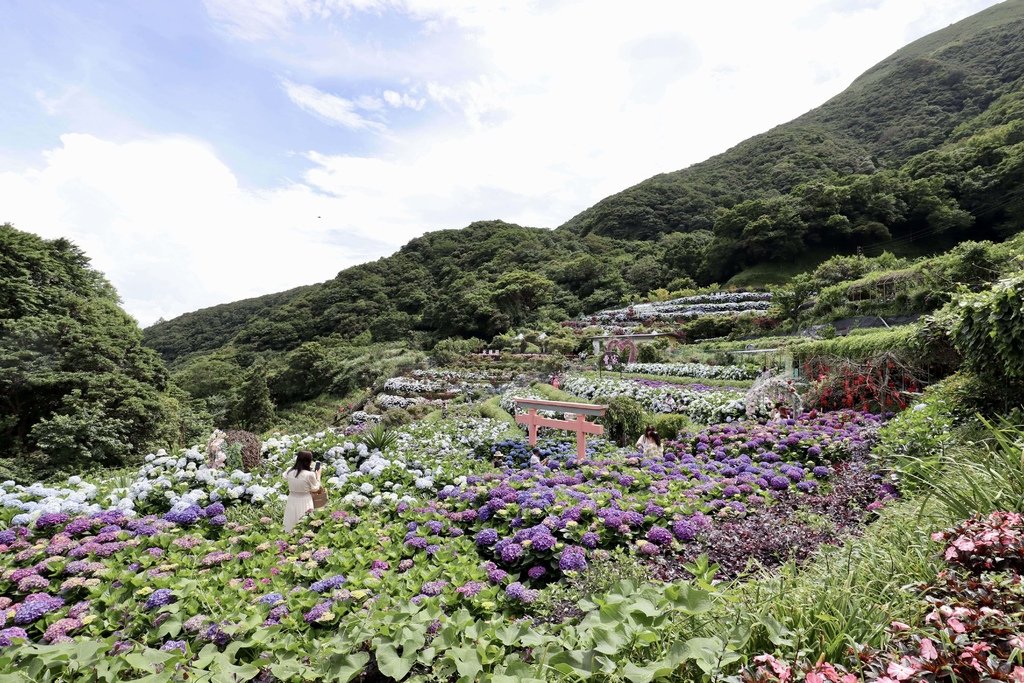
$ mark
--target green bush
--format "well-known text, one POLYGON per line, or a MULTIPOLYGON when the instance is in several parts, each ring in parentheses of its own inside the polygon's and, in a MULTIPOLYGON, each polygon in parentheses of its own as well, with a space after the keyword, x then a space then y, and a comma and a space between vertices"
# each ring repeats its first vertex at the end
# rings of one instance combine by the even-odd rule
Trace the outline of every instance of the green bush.
POLYGON ((506 411, 500 407, 500 396, 495 396, 480 404, 478 411, 482 417, 514 423, 514 417, 506 411))
POLYGON ((818 357, 836 357, 850 359, 863 359, 885 352, 905 353, 909 355, 916 355, 916 336, 918 328, 914 324, 888 329, 874 329, 868 332, 801 344, 793 349, 795 357, 801 360, 818 357))
POLYGON ((663 356, 659 349, 652 344, 641 344, 638 350, 638 361, 641 363, 656 363, 663 362, 663 356))
POLYGON ((608 405, 606 413, 599 421, 605 426, 605 437, 616 442, 621 446, 625 446, 628 441, 642 433, 647 423, 647 416, 641 404, 631 397, 622 396, 614 397, 596 397, 595 402, 608 405))
POLYGON ((386 411, 383 415, 381 422, 385 427, 392 428, 398 427, 409 423, 413 420, 413 416, 406 410, 402 408, 393 408, 386 411))
POLYGON ((1000 282, 985 292, 964 295, 957 303, 958 320, 953 328, 953 341, 963 356, 966 367, 1003 385, 1008 380, 1019 388, 1024 382, 1024 274, 1000 282))
POLYGON ((922 481, 929 481, 937 477, 947 452, 957 444, 954 419, 948 400, 939 392, 928 391, 928 396, 909 409, 899 414, 882 428, 879 442, 873 452, 885 468, 889 467, 901 477, 901 489, 908 491, 920 490, 922 481))
POLYGON ((656 429, 660 437, 664 440, 669 440, 676 439, 679 433, 689 428, 692 423, 686 415, 678 414, 661 414, 654 416, 652 424, 656 429))

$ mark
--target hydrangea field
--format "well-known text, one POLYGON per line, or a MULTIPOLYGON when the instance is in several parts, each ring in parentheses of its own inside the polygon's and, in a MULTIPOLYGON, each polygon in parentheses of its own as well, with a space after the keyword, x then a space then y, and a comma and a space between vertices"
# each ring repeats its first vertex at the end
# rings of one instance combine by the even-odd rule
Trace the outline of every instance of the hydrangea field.
POLYGON ((689 318, 706 315, 721 315, 755 311, 766 311, 770 308, 772 295, 765 292, 720 292, 679 298, 661 302, 637 303, 625 308, 603 310, 585 318, 595 323, 627 323, 635 321, 672 320, 689 318))
MULTIPOLYGON (((287 680, 299 669, 352 678, 368 667, 398 679, 413 669, 473 671, 487 660, 459 649, 421 648, 456 634, 469 623, 482 630, 494 628, 499 614, 514 620, 494 637, 513 651, 529 641, 516 640, 533 604, 552 584, 587 573, 593 563, 624 551, 661 572, 666 565, 682 565, 690 548, 704 548, 717 527, 770 516, 775 508, 827 515, 845 491, 832 483, 855 470, 865 485, 856 491, 866 505, 880 505, 893 493, 859 466, 877 434, 881 419, 852 411, 771 423, 734 422, 683 434, 660 456, 650 459, 595 439, 582 466, 572 466, 574 450, 566 440, 543 443, 544 465, 522 466, 527 448, 512 425, 476 418, 415 425, 401 434, 396 448, 381 454, 333 433, 275 437, 264 443, 265 464, 254 473, 209 470, 198 450, 149 456, 134 476, 94 483, 73 479, 63 488, 4 486, 3 503, 9 527, 0 534, 2 600, 0 645, 35 643, 58 650, 62 643, 88 642, 107 653, 111 668, 126 673, 146 662, 162 670, 200 664, 242 677, 287 680), (299 448, 315 449, 326 463, 332 504, 308 517, 292 537, 280 528, 281 473, 299 448), (299 655, 314 645, 334 653, 321 661, 299 655), (496 451, 507 459, 492 465, 496 451)), ((535 635, 554 649, 560 642, 553 625, 535 635)), ((770 564, 787 558, 752 555, 770 564)), ((835 520, 836 531, 850 520, 835 520)))
MULTIPOLYGON (((665 443, 662 455, 645 455, 598 438, 589 439, 586 458, 577 465, 573 439, 549 434, 538 445, 543 462, 533 466, 521 428, 506 420, 462 416, 421 421, 402 428, 383 453, 341 430, 304 435, 275 435, 262 443, 263 462, 254 472, 212 470, 200 449, 147 455, 138 468, 102 476, 72 477, 60 486, 0 484, 0 667, 26 672, 20 680, 62 680, 78 666, 104 680, 453 680, 528 681, 588 679, 654 681, 689 663, 704 671, 724 666, 721 653, 755 638, 755 628, 726 641, 712 627, 732 610, 732 589, 788 562, 811 560, 821 548, 856 536, 899 492, 870 456, 888 416, 845 410, 770 421, 758 410, 748 418, 743 390, 649 379, 601 378, 579 373, 565 378, 563 389, 584 399, 631 395, 653 413, 686 413, 696 425, 665 443), (284 471, 301 449, 313 450, 324 464, 329 505, 308 515, 291 536, 283 532, 284 471), (622 566, 645 576, 643 584, 614 575, 622 566)), ((868 665, 880 681, 924 680, 938 665, 963 666, 967 644, 937 637, 929 641, 893 639, 903 649, 877 653, 868 665)), ((948 532, 947 560, 969 571, 1020 565, 983 551, 1004 537, 1019 542, 1019 517, 948 532)), ((783 661, 765 654, 736 675, 747 681, 851 681, 841 663, 783 661)), ((389 395, 411 398, 467 387, 488 396, 499 389, 486 379, 434 372, 388 379, 389 395)), ((1016 643, 974 606, 935 607, 935 628, 985 632, 1001 656, 1016 643)), ((691 366, 643 367, 664 376, 740 379, 736 370, 691 366)), ((524 384, 503 389, 500 405, 512 413, 512 396, 542 397, 524 384)), ((1016 670, 987 667, 986 674, 1001 681, 1016 670)))

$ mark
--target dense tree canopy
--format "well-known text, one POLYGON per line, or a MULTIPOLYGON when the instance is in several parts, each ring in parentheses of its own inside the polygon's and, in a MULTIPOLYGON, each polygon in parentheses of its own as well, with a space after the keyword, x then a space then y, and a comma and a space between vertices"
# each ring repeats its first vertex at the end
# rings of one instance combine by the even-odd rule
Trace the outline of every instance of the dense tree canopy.
POLYGON ((101 274, 91 268, 83 252, 66 239, 49 240, 0 224, 0 451, 5 457, 0 468, 18 468, 23 453, 42 451, 43 458, 33 463, 43 474, 72 460, 104 465, 117 464, 131 452, 159 440, 173 441, 180 407, 166 392, 168 373, 157 353, 143 346, 138 325, 120 308, 116 292, 101 274))

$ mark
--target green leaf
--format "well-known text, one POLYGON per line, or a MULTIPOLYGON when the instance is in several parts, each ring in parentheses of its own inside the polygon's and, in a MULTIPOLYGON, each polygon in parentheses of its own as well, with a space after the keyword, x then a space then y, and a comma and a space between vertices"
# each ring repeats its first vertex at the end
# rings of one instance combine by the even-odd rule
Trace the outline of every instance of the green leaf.
POLYGON ((389 643, 383 643, 377 646, 375 653, 376 662, 382 674, 396 680, 401 680, 409 673, 416 660, 416 651, 414 650, 403 656, 399 655, 395 647, 389 643))
POLYGON ((328 658, 326 671, 330 680, 340 683, 346 683, 361 674, 370 658, 369 654, 365 652, 357 652, 349 654, 335 654, 328 658))
POLYGON ((476 680, 477 675, 482 671, 483 667, 477 652, 475 648, 469 647, 459 647, 450 649, 446 657, 451 660, 460 676, 467 677, 471 680, 476 680))
POLYGON ((596 628, 592 631, 591 635, 593 639, 594 647, 598 652, 609 655, 615 655, 627 645, 628 641, 621 629, 596 628))

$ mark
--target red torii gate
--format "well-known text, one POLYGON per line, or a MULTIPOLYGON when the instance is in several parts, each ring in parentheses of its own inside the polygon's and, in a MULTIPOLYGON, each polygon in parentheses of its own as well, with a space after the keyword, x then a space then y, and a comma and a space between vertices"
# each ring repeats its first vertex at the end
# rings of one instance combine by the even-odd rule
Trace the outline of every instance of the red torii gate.
POLYGON ((546 427, 571 431, 575 431, 577 444, 577 462, 584 460, 586 449, 586 434, 602 435, 604 431, 603 426, 587 421, 588 416, 604 416, 607 406, 603 405, 585 404, 524 398, 514 398, 515 405, 526 410, 525 414, 515 415, 516 423, 527 425, 529 436, 528 442, 531 447, 537 444, 537 427, 546 427), (545 417, 538 414, 538 410, 553 410, 564 413, 573 413, 576 419, 557 419, 545 417))

